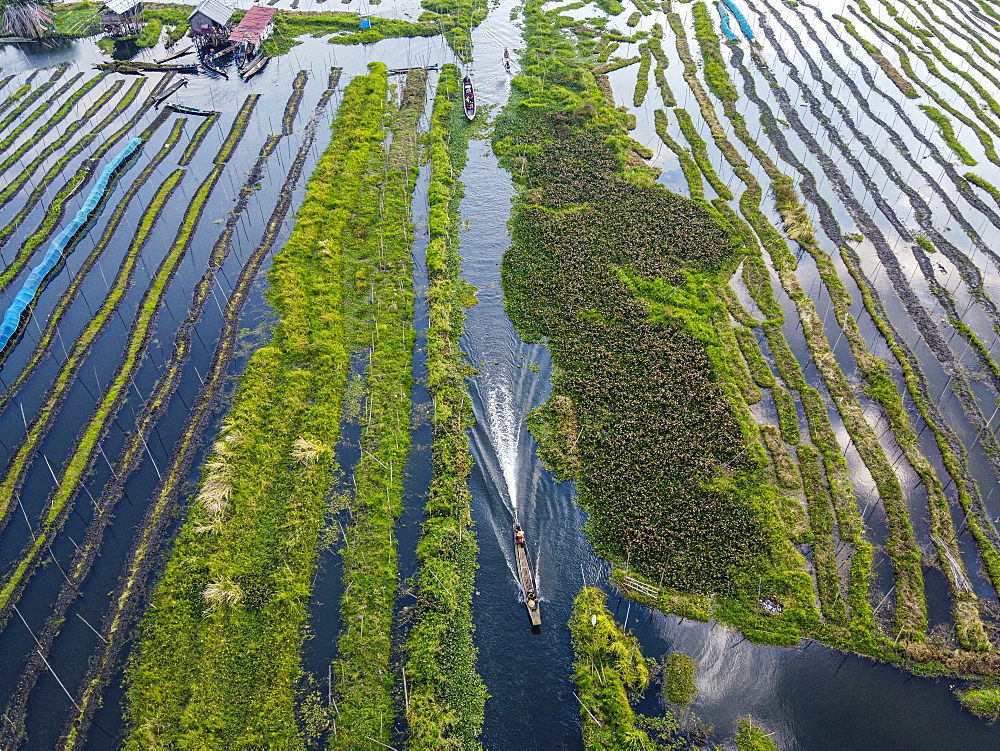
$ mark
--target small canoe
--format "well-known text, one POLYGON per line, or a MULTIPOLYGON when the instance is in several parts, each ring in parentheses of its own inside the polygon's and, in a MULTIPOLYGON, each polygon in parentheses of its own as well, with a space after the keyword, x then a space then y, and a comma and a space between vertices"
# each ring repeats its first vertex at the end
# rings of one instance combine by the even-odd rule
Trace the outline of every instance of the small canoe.
POLYGON ((180 89, 188 84, 187 79, 183 79, 172 86, 161 96, 156 99, 154 103, 155 108, 158 108, 168 98, 180 89))
POLYGON ((463 81, 464 103, 465 115, 469 121, 473 121, 476 115, 476 99, 475 92, 471 78, 469 76, 465 76, 463 81))
POLYGON ((191 53, 195 46, 189 45, 182 50, 167 57, 156 60, 155 62, 159 64, 163 64, 175 59, 179 58, 191 53))
POLYGON ((207 117, 218 113, 215 111, 208 111, 173 103, 168 103, 167 107, 178 113, 199 116, 203 116, 207 117))
POLYGON ((245 81, 248 80, 260 71, 265 66, 269 59, 265 53, 261 51, 254 59, 250 61, 240 74, 245 81))
POLYGON ((515 551, 519 579, 525 595, 525 605, 533 628, 539 628, 541 624, 540 606, 536 583, 531 568, 523 532, 516 522, 513 526, 514 533, 515 551))

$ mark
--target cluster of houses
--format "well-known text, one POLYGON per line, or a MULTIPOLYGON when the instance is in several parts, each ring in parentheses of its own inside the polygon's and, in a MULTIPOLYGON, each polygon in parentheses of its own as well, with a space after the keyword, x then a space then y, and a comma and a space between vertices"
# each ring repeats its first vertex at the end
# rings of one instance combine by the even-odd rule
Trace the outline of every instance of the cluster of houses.
MULTIPOLYGON (((199 49, 233 46, 237 54, 247 59, 257 54, 261 45, 273 32, 275 11, 273 7, 255 5, 249 9, 239 23, 234 25, 232 20, 234 9, 219 0, 200 0, 188 18, 192 36, 199 49)), ((100 14, 102 31, 110 37, 115 38, 137 35, 143 26, 143 5, 141 0, 107 0, 100 14)))

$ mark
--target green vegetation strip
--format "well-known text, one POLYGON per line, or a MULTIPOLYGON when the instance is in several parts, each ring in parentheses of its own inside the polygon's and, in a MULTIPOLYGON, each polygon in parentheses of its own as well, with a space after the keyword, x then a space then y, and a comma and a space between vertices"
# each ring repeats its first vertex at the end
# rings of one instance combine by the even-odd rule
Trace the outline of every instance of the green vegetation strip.
POLYGON ((958 140, 950 120, 944 113, 929 105, 920 105, 920 109, 937 125, 941 135, 946 143, 965 165, 970 166, 975 166, 977 162, 958 140))
POLYGON ((167 156, 179 139, 185 122, 182 118, 177 120, 164 145, 128 188, 116 206, 109 219, 104 232, 94 248, 72 278, 66 290, 57 302, 48 316, 46 324, 28 361, 0 397, 0 412, 5 408, 46 357, 59 334, 59 328, 63 318, 79 294, 87 275, 110 244, 114 234, 118 229, 132 200, 167 156))
MULTIPOLYGON (((10 460, 0 482, 0 517, 5 525, 16 507, 18 495, 41 442, 48 433, 79 370, 100 334, 111 320, 130 286, 139 263, 141 251, 150 238, 162 210, 185 173, 184 169, 178 169, 164 181, 137 227, 134 239, 107 296, 72 346, 53 381, 39 410, 10 460)), ((27 555, 0 588, 0 608, 5 608, 12 593, 29 567, 24 562, 40 552, 39 542, 44 536, 36 536, 27 555)), ((103 417, 109 413, 109 407, 102 405, 93 418, 99 413, 102 420, 93 431, 88 427, 78 445, 77 453, 67 466, 66 475, 77 476, 83 466, 75 458, 85 445, 96 444, 103 431, 103 417)), ((50 500, 50 509, 43 522, 43 530, 61 520, 66 497, 60 496, 50 500)), ((116 387, 127 386, 131 379, 123 380, 119 383, 116 375, 116 387)), ((65 488, 71 492, 75 487, 75 481, 65 488)))
POLYGON ((381 125, 386 91, 385 67, 374 63, 372 74, 356 77, 345 91, 331 142, 311 178, 291 238, 271 266, 269 300, 279 317, 271 344, 256 351, 248 364, 222 434, 205 468, 201 485, 141 628, 141 640, 128 672, 131 731, 127 749, 186 743, 288 748, 302 747, 294 715, 294 686, 300 675, 300 652, 319 535, 325 513, 338 428, 337 421, 349 357, 343 342, 343 300, 341 244, 369 157, 383 138, 381 125))
POLYGON ((394 672, 390 665, 393 617, 398 577, 398 562, 393 530, 402 508, 403 473, 409 448, 409 421, 412 351, 415 335, 412 328, 413 295, 410 273, 410 250, 413 238, 409 215, 418 164, 417 125, 426 105, 426 71, 407 73, 400 108, 390 117, 391 142, 387 151, 372 149, 343 245, 346 339, 351 351, 367 353, 361 442, 364 449, 353 473, 355 492, 349 508, 351 515, 342 550, 344 591, 340 608, 342 628, 338 640, 338 655, 332 666, 338 712, 331 749, 376 749, 389 742, 395 715, 393 690, 394 672))
MULTIPOLYGON (((833 354, 814 304, 803 291, 794 273, 795 260, 784 240, 761 217, 750 220, 768 251, 783 287, 796 306, 808 346, 847 430, 874 479, 889 522, 887 550, 893 562, 896 578, 896 635, 917 642, 922 641, 926 623, 926 608, 921 567, 921 556, 900 484, 886 455, 833 354)), ((799 200, 792 182, 755 142, 746 127, 745 120, 735 107, 735 97, 722 96, 723 108, 737 135, 763 166, 771 180, 778 210, 782 216, 787 234, 813 256, 831 296, 846 294, 828 256, 819 249, 808 213, 799 200)), ((702 2, 694 5, 696 35, 704 56, 709 60, 719 53, 719 40, 710 23, 707 9, 702 2)), ((851 539, 844 531, 845 522, 854 527, 860 523, 855 510, 839 517, 842 538, 851 539)), ((869 355, 866 345, 858 338, 851 353, 860 360, 869 355)), ((742 179, 747 172, 736 170, 742 179)))
POLYGON ((605 604, 606 598, 602 591, 594 587, 584 587, 575 599, 572 617, 569 624, 575 658, 573 675, 583 728, 583 746, 588 751, 600 749, 632 749, 638 751, 652 751, 658 747, 639 725, 632 706, 649 684, 650 673, 637 639, 619 627, 605 604))
POLYGON ((162 21, 156 18, 149 18, 135 40, 136 47, 143 48, 150 48, 157 44, 162 33, 162 21))
POLYGON ((188 165, 209 131, 219 119, 219 113, 213 113, 204 120, 195 131, 190 142, 178 162, 179 166, 184 166, 188 165))
POLYGON ((472 640, 472 604, 477 547, 470 516, 471 497, 467 483, 472 464, 466 432, 472 414, 458 342, 463 330, 464 305, 470 291, 460 278, 458 205, 463 193, 458 177, 465 163, 471 127, 464 118, 460 72, 451 64, 443 66, 433 105, 428 145, 431 169, 429 192, 429 240, 425 257, 428 277, 427 386, 435 405, 432 448, 433 465, 426 514, 417 551, 418 566, 416 613, 406 646, 408 748, 433 750, 452 747, 475 748, 482 723, 487 692, 475 669, 476 650, 472 640))
MULTIPOLYGON (((74 92, 66 102, 39 128, 33 130, 30 138, 0 165, 0 172, 4 172, 12 166, 28 149, 37 144, 37 140, 49 132, 64 119, 73 106, 98 83, 103 80, 105 73, 96 76, 74 92)), ((38 108, 38 109, 18 125, 0 144, 0 152, 6 151, 14 141, 35 119, 46 111, 50 103, 38 108)))
POLYGON ((19 104, 0 121, 0 131, 4 130, 15 120, 33 103, 44 93, 53 86, 69 66, 66 63, 58 67, 50 79, 39 86, 26 96, 19 99, 19 104))
MULTIPOLYGON (((0 277, 0 292, 8 287, 27 263, 34 248, 41 244, 62 218, 67 200, 83 187, 97 170, 98 160, 136 125, 153 101, 148 100, 119 130, 107 135, 102 143, 55 195, 39 228, 22 247, 12 263, 0 277)), ((41 198, 47 188, 70 161, 78 155, 131 105, 145 79, 141 79, 134 82, 115 107, 93 130, 68 149, 49 169, 36 185, 23 206, 8 224, 0 230, 0 247, 7 242, 41 198)), ((0 195, 0 207, 9 202, 14 193, 24 185, 46 156, 65 144, 69 137, 106 101, 102 96, 77 123, 71 124, 59 139, 43 151, 0 195)), ((114 85, 108 90, 113 94, 117 89, 114 85)))
MULTIPOLYGON (((245 262, 227 302, 216 349, 196 401, 191 408, 171 458, 152 497, 104 621, 102 641, 76 697, 77 712, 71 715, 64 729, 65 747, 75 748, 77 739, 84 737, 125 636, 159 540, 168 521, 178 491, 190 471, 198 438, 210 415, 236 349, 240 310, 253 290, 257 271, 276 241, 292 202, 293 192, 314 139, 316 127, 340 77, 340 69, 332 69, 327 87, 305 128, 299 150, 285 180, 261 240, 245 262)), ((233 232, 248 204, 249 199, 263 179, 267 160, 281 140, 281 135, 268 138, 238 195, 236 204, 212 250, 205 273, 196 285, 188 315, 178 329, 171 361, 148 400, 116 466, 116 481, 102 496, 97 523, 107 524, 126 480, 137 465, 144 445, 175 388, 192 343, 192 332, 210 296, 216 275, 230 252, 233 232)), ((99 550, 100 534, 88 534, 74 559, 72 577, 84 577, 88 562, 99 550)))
POLYGON ((640 63, 637 73, 637 79, 633 97, 633 103, 635 107, 641 107, 648 91, 649 83, 649 75, 652 59, 652 54, 647 44, 642 44, 640 47, 640 63))
POLYGON ((249 94, 245 100, 235 119, 230 132, 220 149, 214 160, 214 164, 223 164, 227 162, 245 134, 249 121, 261 94, 249 94))
MULTIPOLYGON (((31 85, 26 83, 10 94, 0 105, 0 114, 14 104, 19 99, 31 90, 31 85)), ((5 84, 11 80, 12 76, 8 76, 4 81, 5 84)))

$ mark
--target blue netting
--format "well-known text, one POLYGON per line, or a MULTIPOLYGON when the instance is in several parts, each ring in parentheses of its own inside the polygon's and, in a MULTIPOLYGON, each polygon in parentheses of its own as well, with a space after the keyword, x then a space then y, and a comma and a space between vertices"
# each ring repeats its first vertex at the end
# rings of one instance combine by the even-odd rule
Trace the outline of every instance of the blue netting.
POLYGON ((733 31, 730 25, 728 14, 721 3, 717 3, 716 6, 720 16, 721 22, 721 27, 723 32, 726 37, 728 42, 739 42, 739 38, 733 31))
POLYGON ((745 36, 752 42, 754 39, 754 35, 746 19, 740 11, 733 0, 723 0, 727 8, 732 12, 745 36))
POLYGON ((19 328, 22 316, 37 294, 46 277, 58 264, 66 247, 91 217, 107 190, 110 183, 123 163, 144 143, 141 138, 131 138, 126 146, 102 171, 95 185, 72 221, 53 239, 40 264, 33 268, 22 287, 5 313, 0 328, 0 352, 5 348, 19 328))

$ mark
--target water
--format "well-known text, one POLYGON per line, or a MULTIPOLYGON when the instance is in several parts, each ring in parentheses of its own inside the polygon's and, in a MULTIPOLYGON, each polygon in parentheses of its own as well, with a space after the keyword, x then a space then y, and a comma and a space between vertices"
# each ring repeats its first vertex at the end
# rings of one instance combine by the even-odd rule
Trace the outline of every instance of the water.
MULTIPOLYGON (((469 435, 475 464, 470 480, 480 556, 473 607, 480 669, 489 691, 483 742, 488 749, 580 749, 580 713, 571 682, 572 650, 566 625, 575 595, 583 583, 605 585, 606 566, 595 558, 582 530, 587 516, 575 502, 573 484, 556 482, 542 466, 524 420, 528 412, 548 397, 552 366, 544 345, 523 343, 504 314, 498 264, 509 243, 506 228, 514 188, 484 140, 472 140, 463 179, 462 275, 479 290, 477 305, 469 310, 461 347, 477 373, 469 382, 476 422, 469 435), (514 567, 512 522, 524 527, 542 598, 543 628, 531 633, 514 567)), ((696 623, 657 613, 612 596, 608 604, 653 658, 678 648, 699 660, 697 716, 715 726, 714 743, 731 737, 737 718, 750 714, 765 723, 785 749, 923 749, 1000 747, 1000 732, 961 709, 946 680, 914 678, 903 671, 809 643, 793 649, 755 646, 719 625, 696 623)), ((100 337, 42 450, 57 472, 96 398, 111 377, 139 297, 247 92, 262 93, 262 100, 202 219, 195 242, 173 283, 133 391, 103 445, 112 463, 169 353, 175 328, 189 306, 191 290, 236 193, 267 134, 275 131, 295 72, 311 71, 297 126, 310 114, 332 64, 344 67, 341 88, 373 59, 400 66, 452 59, 440 38, 388 41, 356 49, 308 39, 247 84, 197 75, 174 99, 223 112, 163 217, 118 317, 100 337)), ((214 302, 208 301, 180 387, 149 444, 149 454, 131 478, 93 570, 53 646, 50 664, 74 694, 98 641, 87 625, 99 626, 133 535, 208 365, 222 317, 214 302)), ((503 47, 511 49, 516 73, 521 31, 509 18, 514 0, 503 0, 474 34, 477 61, 473 66, 479 99, 495 116, 510 94, 510 78, 501 65, 503 47)), ((257 241, 298 143, 295 135, 285 138, 238 227, 233 252, 216 281, 218 301, 224 305, 242 263, 257 241)), ((37 68, 72 62, 63 80, 100 59, 92 39, 47 45, 0 46, 0 66, 17 76, 4 95, 37 68)), ((416 409, 407 487, 407 513, 399 527, 402 577, 413 575, 413 552, 429 461, 426 414, 416 409)), ((50 673, 44 673, 28 701, 28 748, 52 747, 71 703, 50 673)), ((336 633, 339 572, 335 555, 329 555, 316 581, 314 611, 325 625, 307 645, 306 667, 317 672, 329 655, 336 633)), ((129 231, 121 231, 84 285, 84 296, 66 317, 62 332, 68 346, 89 319, 128 244, 129 231)), ((0 418, 0 434, 9 448, 24 434, 20 405, 30 420, 62 359, 60 343, 0 418)), ((34 642, 16 616, 0 631, 0 700, 9 701, 34 642)), ((38 570, 19 607, 34 634, 42 628, 63 580, 59 569, 51 564, 38 570)), ((123 733, 121 671, 113 676, 87 745, 113 749, 123 733)), ((659 152, 651 111, 661 105, 655 85, 638 111, 630 105, 635 67, 613 74, 616 99, 638 115, 637 139, 659 152)), ((947 392, 948 376, 915 336, 884 277, 876 280, 892 317, 922 362, 936 394, 947 392)), ((268 320, 261 278, 241 320, 249 331, 229 373, 238 374, 250 350, 266 339, 268 320)), ((91 517, 89 497, 83 493, 52 551, 65 568, 91 517)), ((359 10, 398 19, 418 15, 417 2, 325 4, 304 0, 299 9, 359 10)), ((46 464, 39 460, 31 470, 23 502, 33 524, 52 483, 46 464)), ((133 230, 150 196, 186 145, 187 135, 130 209, 123 227, 133 230)), ((0 539, 3 564, 8 566, 29 537, 23 518, 15 517, 0 539)), ((23 366, 38 330, 31 328, 0 371, 5 380, 23 366)), ((67 264, 72 272, 102 232, 113 202, 67 264)), ((48 204, 45 198, 4 250, 6 258, 34 228, 48 204)), ((64 269, 39 300, 40 321, 66 286, 64 269)), ((692 105, 675 58, 666 74, 680 104, 692 105)), ((971 442, 975 435, 948 394, 941 407, 971 442)), ((683 190, 672 154, 664 150, 655 162, 668 169, 662 181, 683 190)), ((987 489, 991 474, 981 448, 971 453, 973 471, 987 489)), ((428 399, 422 384, 422 337, 417 340, 414 402, 428 399)), ((86 486, 97 497, 111 472, 101 459, 86 486)), ((852 230, 830 186, 820 181, 820 193, 829 200, 846 232, 852 230)), ((328 130, 321 122, 306 172, 325 147, 328 130)), ((708 151, 724 182, 733 179, 711 140, 708 151)), ((853 451, 848 456, 862 491, 871 482, 853 451)), ((928 571, 928 593, 941 602, 941 575, 928 571)), ((979 265, 991 295, 998 282, 995 269, 985 262, 979 265)), ((989 321, 977 316, 970 323, 990 346, 989 321)), ((880 226, 891 229, 868 195, 861 201, 880 226)), ((977 172, 1000 185, 998 171, 980 161, 977 172)), ((338 447, 338 459, 349 468, 353 454, 348 444, 338 447)), ((112 76, 81 101, 80 112, 112 81, 112 76)), ((881 118, 893 118, 887 105, 875 98, 871 105, 881 118)), ((167 134, 168 121, 146 149, 147 158, 167 134)), ((926 305, 934 304, 917 274, 914 285, 926 305)), ((898 251, 908 275, 917 269, 902 246, 898 251)), ((878 263, 869 249, 862 259, 871 277, 878 263)), ((803 71, 803 59, 789 42, 784 49, 803 71)), ((903 106, 916 123, 924 115, 905 99, 903 106)), ((803 351, 792 321, 788 334, 798 353, 803 351)), ((2 212, 6 220, 19 207, 22 195, 2 212)), ((976 393, 985 410, 991 394, 984 387, 976 393)), ((656 712, 656 700, 647 697, 642 711, 656 712)), ((418 292, 421 286, 420 247, 416 247, 418 292)), ((616 55, 635 55, 634 45, 623 45, 616 55)), ((422 307, 414 321, 421 330, 426 324, 422 307)), ((821 130, 802 107, 803 122, 821 130)), ((132 179, 144 166, 141 160, 125 178, 132 179)), ((796 25, 795 15, 784 8, 782 17, 796 25)), ((905 199, 888 186, 894 205, 905 199)), ((850 70, 832 40, 826 43, 850 70)), ((674 58, 669 31, 663 45, 674 58)), ((758 91, 774 107, 759 78, 758 91)), ((787 130, 793 149, 805 151, 787 130)), ((325 124, 340 99, 330 102, 325 124)), ((768 64, 781 68, 765 48, 768 64)), ((65 181, 82 156, 60 177, 65 181)), ((889 155, 905 176, 905 164, 889 155)))

